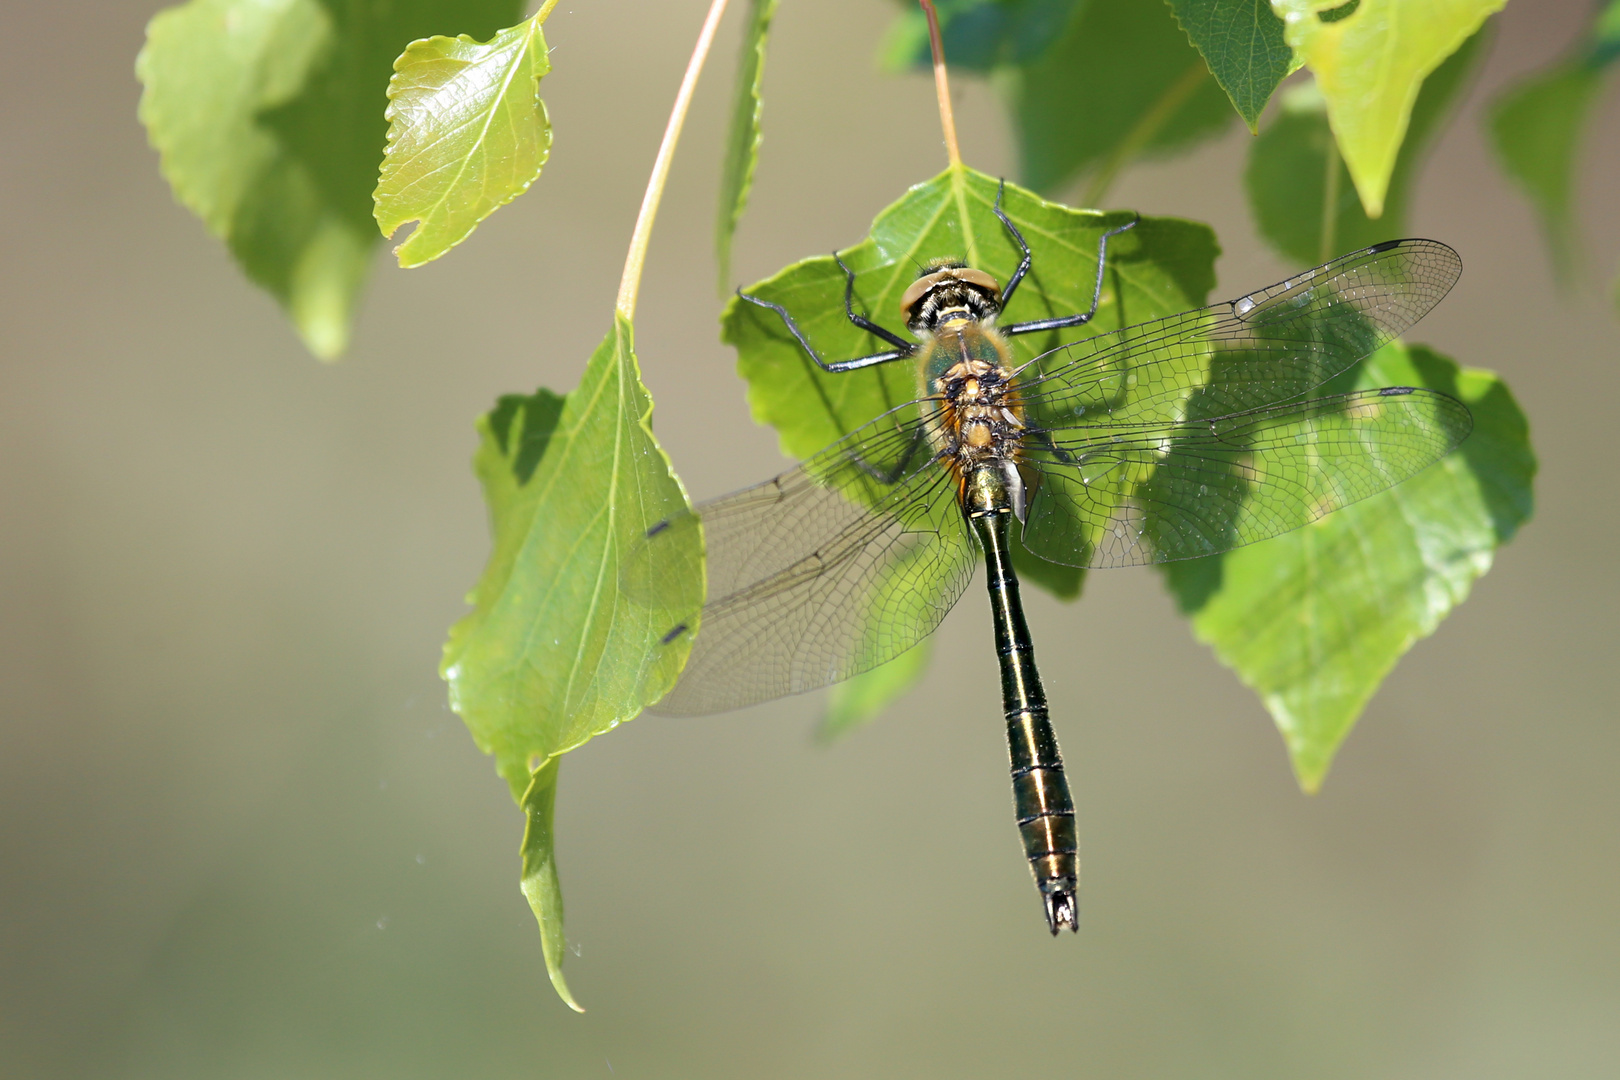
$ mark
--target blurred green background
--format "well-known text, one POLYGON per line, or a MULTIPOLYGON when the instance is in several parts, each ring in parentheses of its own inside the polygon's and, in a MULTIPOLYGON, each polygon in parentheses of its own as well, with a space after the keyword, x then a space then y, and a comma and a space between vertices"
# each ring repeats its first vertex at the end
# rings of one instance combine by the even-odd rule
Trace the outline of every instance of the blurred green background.
MULTIPOLYGON (((320 366, 196 221, 172 202, 136 120, 132 63, 156 0, 7 4, 0 175, 4 228, 0 416, 0 1074, 9 1080, 72 1077, 987 1077, 1605 1078, 1620 1073, 1620 569, 1620 462, 1615 451, 1620 331, 1601 300, 1558 297, 1530 210, 1490 161, 1479 118, 1492 90, 1554 58, 1584 27, 1586 3, 1516 0, 1505 9, 1495 51, 1418 187, 1408 231, 1454 244, 1468 265, 1461 285, 1412 338, 1506 375, 1529 416, 1541 464, 1537 518, 1436 635, 1413 650, 1374 700, 1318 797, 1301 796, 1261 704, 1192 639, 1151 570, 1096 573, 1073 608, 1031 590, 1031 618, 1079 805, 1085 872, 1081 934, 1048 938, 1010 820, 995 668, 977 586, 942 630, 931 681, 871 728, 828 750, 811 743, 818 695, 701 721, 643 718, 567 757, 557 821, 577 1017, 551 991, 518 877, 519 811, 445 704, 438 649, 488 551, 483 504, 469 468, 474 420, 501 392, 570 388, 607 325, 625 246, 667 109, 706 4, 698 0, 578 0, 553 14, 555 155, 537 186, 442 262, 410 273, 380 267, 347 361, 320 366)), ((767 68, 764 158, 736 258, 740 282, 861 238, 874 212, 943 166, 929 82, 878 75, 872 58, 894 8, 873 0, 783 3, 767 68)), ((697 498, 763 478, 781 465, 772 433, 753 427, 717 330, 710 235, 738 17, 734 12, 697 100, 653 243, 637 328, 659 434, 697 498)), ((1191 156, 1127 171, 1108 204, 1210 221, 1225 247, 1217 296, 1236 295, 1287 273, 1256 241, 1240 185, 1248 136, 1235 119, 1228 135, 1191 156)), ((1590 251, 1620 249, 1620 113, 1611 94, 1589 137, 1581 217, 1590 251)), ((1001 111, 986 85, 962 80, 958 115, 968 162, 992 174, 1013 169, 1001 111)))

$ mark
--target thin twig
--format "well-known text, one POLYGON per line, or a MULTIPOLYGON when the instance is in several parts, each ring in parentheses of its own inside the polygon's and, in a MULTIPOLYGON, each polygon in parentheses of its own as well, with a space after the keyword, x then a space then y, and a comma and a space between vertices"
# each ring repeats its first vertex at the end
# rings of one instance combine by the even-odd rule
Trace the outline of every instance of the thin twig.
POLYGON ((558 0, 545 0, 533 18, 535 22, 543 24, 553 8, 555 7, 558 0))
POLYGON ((952 107, 942 40, 936 11, 932 0, 918 0, 925 13, 928 24, 938 105, 949 165, 954 168, 962 165, 952 107))
POLYGON ((647 187, 632 237, 621 281, 616 308, 627 319, 633 319, 639 286, 651 233, 672 160, 698 79, 728 0, 713 0, 679 89, 647 187))

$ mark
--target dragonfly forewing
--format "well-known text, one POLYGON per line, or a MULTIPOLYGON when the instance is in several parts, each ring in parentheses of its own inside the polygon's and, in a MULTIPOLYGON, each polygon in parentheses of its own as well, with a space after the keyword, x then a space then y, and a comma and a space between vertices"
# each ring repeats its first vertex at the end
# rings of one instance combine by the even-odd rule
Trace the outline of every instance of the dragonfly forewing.
POLYGON ((1033 426, 1052 430, 1081 424, 1173 422, 1188 418, 1192 396, 1198 393, 1204 416, 1226 415, 1297 399, 1319 387, 1412 326, 1444 297, 1461 273, 1461 261, 1450 247, 1431 240, 1400 240, 1358 251, 1241 298, 1085 339, 1042 355, 1026 369, 1023 396, 1033 426))

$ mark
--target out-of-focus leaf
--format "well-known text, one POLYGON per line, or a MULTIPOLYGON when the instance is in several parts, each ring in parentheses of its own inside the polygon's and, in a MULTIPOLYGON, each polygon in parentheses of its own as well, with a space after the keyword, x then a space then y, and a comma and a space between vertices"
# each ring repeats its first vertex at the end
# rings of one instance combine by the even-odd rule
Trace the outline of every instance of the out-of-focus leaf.
POLYGON ((1367 215, 1374 218, 1382 215, 1386 192, 1422 81, 1477 31, 1487 17, 1502 7, 1507 0, 1351 0, 1271 0, 1273 8, 1285 21, 1285 39, 1314 74, 1325 99, 1329 121, 1367 215))
POLYGON ((892 660, 835 685, 829 689, 825 711, 817 730, 817 738, 825 742, 834 741, 865 725, 916 685, 927 671, 932 655, 932 639, 925 640, 892 660))
POLYGON ((1060 38, 1036 59, 1009 71, 1003 83, 1018 135, 1021 177, 1030 187, 1049 192, 1085 172, 1091 175, 1082 201, 1096 205, 1120 168, 1140 157, 1184 149, 1225 129, 1232 121, 1229 101, 1163 0, 1109 0, 1085 5, 1060 38))
POLYGON ((561 971, 566 947, 563 901, 555 859, 554 810, 560 756, 552 756, 535 770, 520 802, 527 819, 522 845, 522 869, 521 888, 535 915, 540 929, 544 957, 552 985, 563 1001, 577 1012, 585 1011, 572 996, 561 971))
POLYGON ((1489 29, 1484 27, 1425 80, 1390 181, 1383 216, 1374 220, 1365 214, 1329 129, 1324 100, 1314 84, 1306 83, 1284 92, 1281 113, 1251 144, 1245 182, 1251 209, 1260 232, 1275 249, 1303 266, 1323 262, 1339 253, 1404 235, 1406 207, 1424 157, 1439 133, 1484 56, 1489 29), (1324 215, 1324 202, 1331 204, 1332 212, 1324 215))
POLYGON ((725 160, 722 169, 716 237, 719 289, 723 296, 731 290, 731 255, 733 238, 744 211, 752 184, 762 138, 761 120, 762 104, 761 87, 769 28, 777 6, 777 0, 752 0, 749 22, 741 47, 734 93, 734 102, 725 160))
POLYGON ((363 4, 315 0, 193 0, 160 12, 151 22, 135 70, 144 87, 139 112, 172 190, 228 247, 247 276, 279 300, 311 353, 328 360, 346 349, 356 303, 378 241, 370 197, 386 138, 385 96, 393 60, 410 41, 439 32, 489 34, 522 18, 522 0, 384 0, 363 4))
POLYGON ((1597 15, 1592 31, 1570 56, 1508 88, 1492 102, 1488 127, 1502 169, 1521 186, 1538 211, 1557 274, 1566 283, 1575 269, 1578 246, 1573 226, 1574 182, 1580 139, 1591 105, 1607 81, 1608 70, 1620 53, 1620 0, 1614 0, 1597 15))
MULTIPOLYGON (((493 549, 483 576, 468 598, 474 609, 451 629, 441 670, 450 687, 451 704, 519 797, 529 782, 529 761, 562 754, 631 717, 669 690, 685 658, 686 645, 653 649, 673 623, 654 598, 626 595, 620 584, 626 558, 650 528, 686 505, 684 493, 650 427, 651 402, 639 378, 629 322, 620 317, 588 363, 579 386, 562 400, 544 389, 529 397, 506 396, 478 423, 482 442, 473 460, 492 518, 493 549)), ((644 573, 684 595, 701 597, 700 551, 694 544, 671 543, 655 549, 671 561, 644 573)))
MULTIPOLYGON (((946 60, 953 71, 989 72, 996 67, 1028 63, 1039 57, 1057 40, 1083 0, 935 0, 946 60)), ((881 62, 890 72, 931 67, 931 52, 926 17, 914 0, 906 0, 907 10, 890 28, 881 50, 881 62)))
POLYGON ((1288 534, 1217 557, 1163 565, 1166 581, 1201 639, 1262 698, 1283 736, 1302 788, 1317 790, 1335 753, 1380 682, 1415 641, 1430 634, 1490 567, 1495 549, 1508 541, 1531 514, 1534 464, 1524 416, 1502 380, 1489 372, 1464 368, 1425 348, 1391 344, 1327 390, 1396 385, 1429 387, 1467 402, 1475 418, 1473 434, 1450 456, 1397 488, 1343 509, 1288 534))
POLYGON ((1292 50, 1284 39, 1282 21, 1270 8, 1268 0, 1168 0, 1179 23, 1206 61, 1208 67, 1252 132, 1257 131, 1259 117, 1275 88, 1297 65, 1292 50))
POLYGON ((396 61, 388 92, 388 142, 374 195, 374 216, 382 234, 390 237, 404 224, 416 222, 418 227, 394 250, 401 267, 417 267, 439 257, 464 240, 484 218, 528 189, 546 163, 552 139, 551 125, 539 93, 539 81, 551 69, 538 15, 479 43, 466 35, 414 41, 396 61))
MULTIPOLYGON (((738 348, 738 371, 747 382, 754 419, 777 429, 784 454, 803 459, 868 420, 921 396, 913 364, 899 362, 833 375, 816 367, 772 312, 735 300, 723 312, 724 339, 738 348)), ((1005 281, 1020 260, 1017 247, 992 212, 998 181, 969 169, 958 167, 917 186, 877 216, 867 239, 841 253, 856 276, 856 306, 901 333, 900 295, 915 278, 919 262, 955 255, 1005 281)), ((1026 335, 1013 339, 1015 357, 1022 362, 1075 336, 1110 330, 1202 305, 1214 282, 1215 238, 1207 227, 1177 219, 1147 218, 1111 242, 1102 304, 1089 329, 1026 335)), ((1007 319, 1022 320, 1083 311, 1088 307, 1097 272, 1097 243, 1102 231, 1130 220, 1131 215, 1077 210, 1051 203, 1009 183, 1003 205, 1033 250, 1033 267, 1012 302, 1007 319)), ((843 308, 844 276, 831 256, 818 256, 790 266, 745 291, 786 306, 825 360, 848 359, 887 347, 846 320, 843 308)), ((1047 563, 1015 544, 1015 567, 1030 580, 1069 600, 1080 593, 1081 570, 1047 563)))
POLYGON ((640 379, 629 320, 618 315, 613 328, 591 356, 578 387, 563 398, 543 389, 530 396, 506 395, 479 423, 480 445, 473 460, 492 516, 492 553, 480 581, 467 598, 475 609, 451 628, 441 667, 452 703, 482 751, 491 755, 529 821, 523 848, 523 889, 538 917, 547 966, 559 995, 577 1009, 562 979, 562 903, 553 855, 552 817, 558 757, 635 715, 671 688, 690 648, 691 635, 666 644, 672 613, 700 604, 704 592, 701 539, 696 533, 655 547, 642 542, 649 528, 687 506, 685 495, 650 427, 651 401, 640 379), (632 578, 645 586, 634 596, 622 584, 632 578))

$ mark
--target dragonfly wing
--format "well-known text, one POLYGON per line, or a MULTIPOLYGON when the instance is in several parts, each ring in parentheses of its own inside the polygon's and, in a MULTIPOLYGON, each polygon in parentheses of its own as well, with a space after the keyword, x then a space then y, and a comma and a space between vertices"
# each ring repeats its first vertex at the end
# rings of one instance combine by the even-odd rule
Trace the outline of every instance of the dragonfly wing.
POLYGON ((1022 379, 1027 412, 1033 427, 1053 429, 1093 423, 1152 423, 1231 414, 1301 398, 1412 326, 1444 297, 1461 273, 1461 261, 1452 249, 1435 241, 1413 239, 1387 242, 1345 256, 1245 297, 1078 341, 1037 358, 1022 379))
POLYGON ((1052 434, 1027 446, 1026 462, 1039 476, 1022 539, 1034 553, 1054 562, 1100 568, 1209 556, 1287 532, 1406 480, 1454 449, 1470 432, 1473 420, 1466 406, 1448 395, 1422 389, 1396 387, 1330 396, 1213 418, 1168 424, 1107 425, 1052 434))
POLYGON ((977 549, 962 519, 953 475, 933 459, 923 419, 900 424, 880 418, 771 481, 704 504, 649 535, 649 543, 682 529, 702 528, 707 554, 707 600, 686 624, 697 628, 691 655, 676 686, 652 711, 676 715, 720 712, 828 685, 865 671, 901 654, 932 632, 961 595, 974 571, 977 549))

